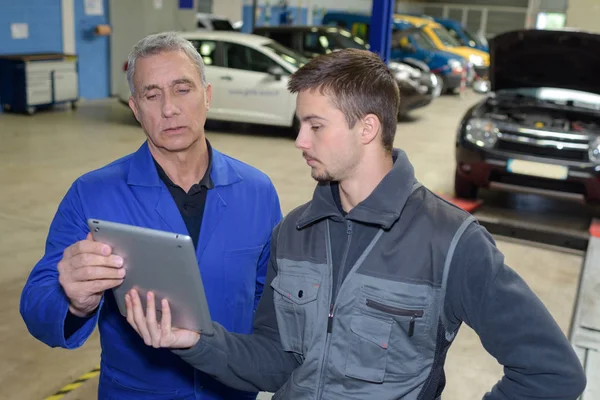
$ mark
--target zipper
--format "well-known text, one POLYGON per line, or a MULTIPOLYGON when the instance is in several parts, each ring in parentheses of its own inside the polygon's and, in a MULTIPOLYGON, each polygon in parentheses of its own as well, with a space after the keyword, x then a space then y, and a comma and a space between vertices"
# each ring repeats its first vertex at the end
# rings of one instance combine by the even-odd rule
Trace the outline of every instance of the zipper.
POLYGON ((394 315, 400 316, 411 317, 409 324, 409 329, 408 336, 411 337, 414 335, 414 331, 415 323, 416 318, 422 318, 424 314, 424 310, 409 310, 395 307, 391 306, 369 299, 367 299, 365 304, 369 307, 377 310, 383 312, 394 315))
MULTIPOLYGON (((325 363, 330 345, 330 335, 332 327, 334 301, 332 300, 333 296, 333 287, 330 287, 328 300, 330 304, 325 345, 320 364, 320 368, 319 379, 317 383, 317 399, 321 398, 324 386, 323 381, 325 370, 325 363)), ((327 260, 329 272, 329 279, 330 285, 333 285, 333 264, 331 252, 331 238, 330 233, 329 220, 326 220, 326 244, 327 260)))
POLYGON ((328 334, 332 332, 332 329, 335 304, 339 290, 345 277, 344 273, 351 242, 353 231, 352 227, 352 223, 350 220, 346 220, 346 225, 347 241, 344 254, 339 268, 336 284, 333 288, 333 292, 330 304, 330 309, 328 319, 327 330, 328 334))

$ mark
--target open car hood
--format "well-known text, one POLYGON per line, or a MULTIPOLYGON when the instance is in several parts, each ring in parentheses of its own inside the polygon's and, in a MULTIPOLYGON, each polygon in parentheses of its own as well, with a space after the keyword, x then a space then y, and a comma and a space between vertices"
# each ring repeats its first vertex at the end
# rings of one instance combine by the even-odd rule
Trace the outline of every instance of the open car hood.
POLYGON ((547 87, 568 89, 600 94, 600 35, 578 31, 518 30, 499 35, 490 40, 490 64, 489 76, 491 85, 490 89, 495 92, 506 89, 547 87))

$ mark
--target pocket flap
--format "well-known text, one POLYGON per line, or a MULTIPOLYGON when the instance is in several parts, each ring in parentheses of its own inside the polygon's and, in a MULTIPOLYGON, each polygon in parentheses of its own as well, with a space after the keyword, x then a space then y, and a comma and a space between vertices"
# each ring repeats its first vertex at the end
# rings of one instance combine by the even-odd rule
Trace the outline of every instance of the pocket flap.
POLYGON ((273 280, 271 284, 272 288, 283 297, 299 305, 305 304, 315 300, 317 298, 320 285, 320 281, 314 277, 310 277, 300 274, 292 274, 280 271, 280 272, 273 280))
POLYGON ((353 333, 385 349, 388 348, 392 325, 392 320, 385 320, 365 315, 356 315, 352 317, 351 324, 351 329, 353 333))

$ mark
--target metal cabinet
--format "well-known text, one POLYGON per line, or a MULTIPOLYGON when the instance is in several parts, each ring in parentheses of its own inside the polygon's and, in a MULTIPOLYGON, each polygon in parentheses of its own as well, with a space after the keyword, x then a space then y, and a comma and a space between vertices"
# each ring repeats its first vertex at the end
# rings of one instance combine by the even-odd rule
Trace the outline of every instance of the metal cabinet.
POLYGON ((8 111, 34 113, 38 107, 44 107, 62 103, 69 103, 74 108, 78 99, 78 83, 77 60, 76 56, 60 54, 36 54, 26 55, 0 56, 0 102, 4 110, 8 111))

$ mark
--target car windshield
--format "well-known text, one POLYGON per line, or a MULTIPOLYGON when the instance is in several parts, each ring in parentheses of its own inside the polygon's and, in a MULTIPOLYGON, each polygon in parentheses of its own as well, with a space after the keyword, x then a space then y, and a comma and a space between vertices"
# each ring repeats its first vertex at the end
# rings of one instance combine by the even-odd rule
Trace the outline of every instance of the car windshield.
POLYGON ((445 28, 441 27, 437 27, 431 29, 433 33, 437 36, 444 46, 449 47, 455 47, 460 46, 460 44, 456 39, 451 36, 445 28))
POLYGON ((497 94, 500 98, 508 96, 512 100, 515 96, 542 102, 546 102, 562 106, 566 106, 589 109, 593 110, 600 111, 600 95, 574 90, 558 88, 543 87, 539 88, 523 88, 499 90, 497 94))
MULTIPOLYGON (((335 43, 335 47, 341 49, 347 48, 364 49, 368 49, 368 44, 362 39, 356 36, 353 36, 350 32, 343 30, 338 30, 334 32, 328 32, 328 36, 330 37, 330 42, 335 43)), ((330 48, 332 47, 330 44, 330 48)))
POLYGON ((392 34, 392 47, 397 48, 401 48, 399 44, 402 37, 406 36, 410 36, 415 42, 417 47, 425 50, 432 51, 437 50, 436 46, 428 36, 422 30, 418 29, 411 32, 410 33, 405 31, 394 30, 392 34))
POLYGON ((308 59, 299 54, 292 50, 278 43, 273 41, 263 45, 263 47, 268 49, 276 54, 289 65, 295 68, 299 68, 308 62, 308 59))
POLYGON ((480 46, 483 46, 484 44, 480 39, 467 28, 463 28, 463 31, 466 37, 468 38, 469 42, 472 41, 476 44, 480 46))

